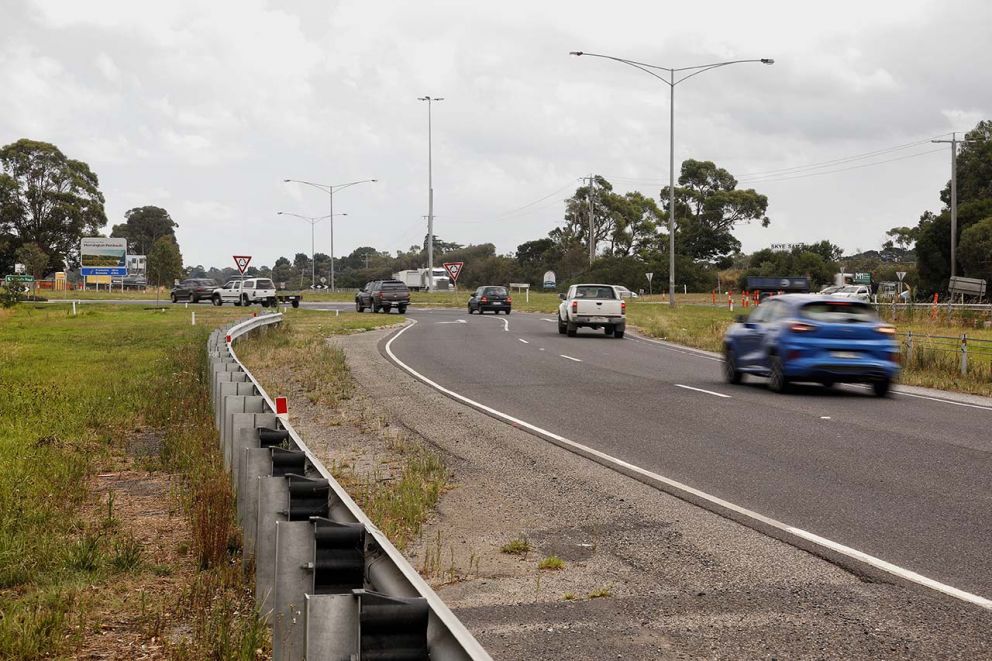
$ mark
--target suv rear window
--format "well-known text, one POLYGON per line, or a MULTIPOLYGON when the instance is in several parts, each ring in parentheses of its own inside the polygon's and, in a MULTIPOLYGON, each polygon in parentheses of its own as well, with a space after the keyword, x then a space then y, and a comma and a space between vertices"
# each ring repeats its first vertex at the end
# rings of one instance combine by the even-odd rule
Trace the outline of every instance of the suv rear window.
POLYGON ((872 323, 878 321, 878 317, 874 310, 868 305, 861 303, 842 301, 822 301, 803 305, 800 310, 801 315, 809 319, 826 323, 872 323))
POLYGON ((275 289, 274 285, 271 280, 267 279, 258 279, 256 282, 256 288, 261 289, 275 289))
POLYGON ((400 291, 405 291, 408 289, 406 285, 399 281, 383 281, 380 288, 381 290, 400 291))
POLYGON ((581 286, 576 288, 574 298, 597 299, 617 299, 616 292, 613 287, 607 286, 600 287, 596 286, 581 286))
POLYGON ((485 287, 482 293, 489 296, 506 296, 507 292, 506 288, 502 287, 485 287))

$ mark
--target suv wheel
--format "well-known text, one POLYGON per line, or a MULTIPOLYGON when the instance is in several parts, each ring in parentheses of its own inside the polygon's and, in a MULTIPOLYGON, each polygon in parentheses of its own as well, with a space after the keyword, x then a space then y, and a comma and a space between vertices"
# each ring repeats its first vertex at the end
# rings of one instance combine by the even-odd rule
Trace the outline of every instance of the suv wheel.
POLYGON ((879 397, 886 397, 889 392, 891 384, 891 380, 887 378, 871 383, 875 395, 879 397))
POLYGON ((242 294, 241 299, 241 305, 247 308, 250 304, 248 297, 246 294, 242 294))
POLYGON ((743 373, 738 369, 735 352, 731 348, 727 347, 725 353, 723 367, 724 376, 726 381, 731 384, 738 384, 742 381, 743 373))
POLYGON ((361 305, 360 301, 356 300, 355 304, 356 310, 357 313, 361 313, 363 312, 365 308, 361 305))
POLYGON ((219 294, 215 294, 214 296, 213 294, 212 301, 214 306, 222 306, 223 302, 219 294))
POLYGON ((178 301, 178 299, 175 293, 173 293, 170 295, 170 299, 173 304, 177 303, 178 301))
POLYGON ((574 323, 568 322, 566 324, 566 333, 568 337, 575 337, 577 334, 577 327, 574 323))
POLYGON ((781 360, 778 356, 770 356, 770 366, 769 387, 773 392, 780 393, 786 392, 788 388, 788 382, 783 371, 781 360))
POLYGON ((567 328, 566 323, 562 321, 559 316, 557 322, 558 330, 559 334, 566 334, 567 328))

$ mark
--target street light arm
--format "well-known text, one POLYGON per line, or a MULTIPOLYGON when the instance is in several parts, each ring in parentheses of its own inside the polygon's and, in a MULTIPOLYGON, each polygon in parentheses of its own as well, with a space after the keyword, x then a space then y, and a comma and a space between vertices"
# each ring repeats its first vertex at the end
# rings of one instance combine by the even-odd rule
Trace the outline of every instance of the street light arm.
POLYGON ((651 71, 651 69, 656 69, 671 72, 673 70, 662 67, 611 56, 589 53, 578 51, 574 51, 569 54, 577 56, 588 56, 611 60, 631 66, 645 72, 659 80, 665 84, 671 86, 672 82, 651 71))
POLYGON ((673 70, 676 71, 688 71, 693 70, 693 72, 679 79, 674 81, 673 85, 676 85, 688 79, 705 72, 713 69, 739 63, 758 63, 771 64, 775 61, 763 57, 763 59, 758 59, 740 60, 717 63, 695 67, 689 67, 673 70))

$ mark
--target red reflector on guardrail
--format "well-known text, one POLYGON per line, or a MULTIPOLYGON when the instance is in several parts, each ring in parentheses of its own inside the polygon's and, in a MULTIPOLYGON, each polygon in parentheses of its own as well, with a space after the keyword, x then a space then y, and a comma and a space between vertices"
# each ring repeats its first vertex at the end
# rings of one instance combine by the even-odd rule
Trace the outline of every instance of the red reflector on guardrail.
POLYGON ((230 344, 232 340, 231 335, 227 334, 225 338, 226 343, 230 344))
POLYGON ((276 397, 275 401, 276 407, 276 416, 288 416, 288 405, 286 397, 276 397))

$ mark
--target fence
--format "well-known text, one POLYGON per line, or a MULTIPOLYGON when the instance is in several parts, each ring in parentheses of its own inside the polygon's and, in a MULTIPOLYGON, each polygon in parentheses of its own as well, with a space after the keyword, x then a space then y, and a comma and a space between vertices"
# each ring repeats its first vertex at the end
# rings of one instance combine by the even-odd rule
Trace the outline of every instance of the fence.
POLYGON ((904 357, 904 362, 907 366, 922 367, 931 367, 942 362, 948 362, 947 358, 941 360, 940 356, 950 356, 962 376, 968 376, 970 368, 974 376, 992 376, 992 340, 969 338, 966 333, 956 336, 947 336, 923 334, 910 332, 899 334, 904 357))
POLYGON ((388 659, 489 660, 488 654, 399 552, 373 524, 304 443, 272 399, 239 361, 232 344, 245 333, 262 332, 282 321, 281 313, 266 314, 213 332, 208 343, 211 393, 225 466, 230 471, 237 496, 237 513, 244 535, 246 566, 255 568, 256 604, 272 629, 274 660, 305 659, 388 659))

